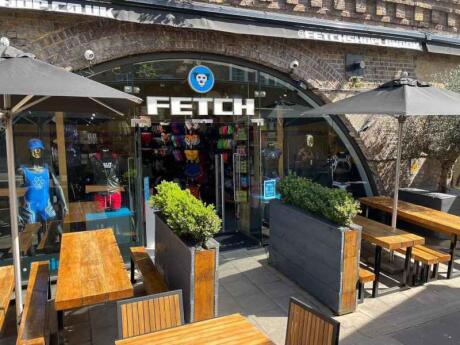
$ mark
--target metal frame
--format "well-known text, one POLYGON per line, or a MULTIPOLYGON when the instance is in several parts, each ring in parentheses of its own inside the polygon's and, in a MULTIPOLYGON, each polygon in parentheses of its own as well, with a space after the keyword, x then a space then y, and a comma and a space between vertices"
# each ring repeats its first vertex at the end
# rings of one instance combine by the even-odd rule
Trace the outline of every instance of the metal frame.
POLYGON ((286 340, 287 342, 287 337, 289 330, 290 322, 289 317, 291 314, 291 307, 294 303, 306 311, 320 318, 324 321, 333 326, 333 333, 332 340, 331 344, 326 345, 338 345, 339 341, 340 323, 332 318, 316 310, 305 304, 305 303, 294 297, 290 297, 289 307, 288 314, 288 321, 286 333, 286 340))
POLYGON ((122 305, 142 301, 151 300, 167 296, 175 295, 179 295, 180 310, 181 324, 185 324, 184 319, 183 298, 181 289, 177 290, 174 290, 162 293, 153 294, 145 296, 133 298, 117 301, 117 308, 118 330, 118 340, 124 339, 122 332, 122 324, 121 309, 122 305))

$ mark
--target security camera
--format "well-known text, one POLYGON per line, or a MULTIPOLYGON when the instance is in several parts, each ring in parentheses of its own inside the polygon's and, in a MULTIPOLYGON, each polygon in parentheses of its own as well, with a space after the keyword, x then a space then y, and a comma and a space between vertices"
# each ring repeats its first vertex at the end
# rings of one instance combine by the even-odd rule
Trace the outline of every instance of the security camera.
POLYGON ((293 70, 299 67, 299 62, 298 60, 295 60, 291 61, 289 66, 291 70, 293 70))
POLYGON ((87 61, 93 61, 95 59, 95 55, 94 51, 88 49, 84 52, 84 56, 87 61))

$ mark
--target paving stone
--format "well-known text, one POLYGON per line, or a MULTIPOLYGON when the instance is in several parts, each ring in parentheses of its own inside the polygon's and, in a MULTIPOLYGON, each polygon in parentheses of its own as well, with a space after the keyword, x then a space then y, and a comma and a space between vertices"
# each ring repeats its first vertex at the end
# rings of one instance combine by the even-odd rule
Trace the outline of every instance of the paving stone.
POLYGON ((225 288, 233 297, 237 297, 250 295, 253 294, 260 293, 260 290, 252 283, 247 279, 243 277, 243 279, 237 281, 233 281, 226 283, 222 283, 225 288))
POLYGON ((252 295, 245 295, 238 297, 237 302, 239 307, 244 311, 246 315, 254 315, 259 316, 259 314, 263 312, 268 310, 272 310, 278 308, 276 304, 271 298, 264 294, 259 292, 252 295))

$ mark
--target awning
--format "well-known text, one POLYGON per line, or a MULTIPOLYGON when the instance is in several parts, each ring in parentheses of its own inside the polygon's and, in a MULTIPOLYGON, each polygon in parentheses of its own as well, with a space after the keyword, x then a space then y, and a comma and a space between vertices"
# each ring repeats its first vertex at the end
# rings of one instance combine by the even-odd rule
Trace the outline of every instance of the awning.
POLYGON ((110 1, 91 1, 75 0, 65 1, 43 0, 9 0, 0 2, 0 8, 8 8, 93 16, 134 23, 161 25, 179 28, 206 30, 239 34, 292 39, 299 41, 310 40, 349 44, 376 46, 423 51, 427 50, 435 53, 457 55, 460 48, 460 37, 443 34, 435 34, 413 30, 331 20, 253 9, 230 6, 225 6, 193 1, 147 0, 126 0, 122 2, 110 1))
POLYGON ((423 49, 420 39, 424 38, 423 34, 406 30, 399 30, 369 25, 341 22, 279 13, 194 2, 176 2, 157 0, 127 0, 122 6, 118 3, 75 0, 71 1, 31 0, 0 1, 0 7, 7 8, 35 10, 70 14, 96 16, 120 21, 147 24, 161 25, 179 28, 207 30, 239 34, 300 40, 312 40, 339 43, 378 46, 404 49, 419 50, 423 49))
POLYGON ((427 42, 426 43, 426 48, 428 52, 433 53, 441 54, 452 55, 460 56, 460 46, 450 46, 442 44, 438 44, 427 42))

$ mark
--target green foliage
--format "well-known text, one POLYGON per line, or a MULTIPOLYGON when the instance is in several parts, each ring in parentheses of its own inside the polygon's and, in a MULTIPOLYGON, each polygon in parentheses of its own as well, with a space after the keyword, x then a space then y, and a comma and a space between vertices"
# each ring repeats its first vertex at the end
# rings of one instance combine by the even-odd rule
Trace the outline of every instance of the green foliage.
POLYGON ((221 229, 221 220, 216 213, 213 205, 207 205, 193 196, 189 190, 182 190, 178 184, 164 181, 157 186, 157 194, 152 197, 152 204, 159 209, 169 227, 180 237, 186 239, 190 238, 199 244, 203 244, 211 237, 221 229))
POLYGON ((340 189, 327 188, 308 179, 289 174, 288 176, 282 179, 278 185, 278 188, 285 202, 292 205, 308 211, 312 213, 323 217, 341 226, 351 226, 352 220, 360 211, 359 203, 354 199, 350 193, 340 189))

